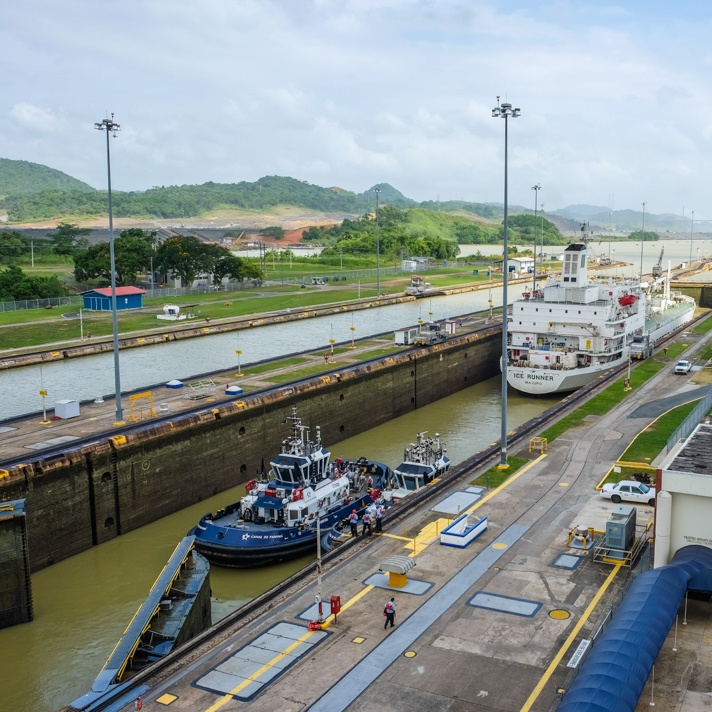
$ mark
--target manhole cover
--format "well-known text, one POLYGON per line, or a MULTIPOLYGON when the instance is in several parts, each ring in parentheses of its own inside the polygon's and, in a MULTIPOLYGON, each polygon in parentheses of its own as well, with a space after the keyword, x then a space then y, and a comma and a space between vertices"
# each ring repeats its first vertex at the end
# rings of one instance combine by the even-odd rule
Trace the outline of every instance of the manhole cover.
POLYGON ((549 612, 549 616, 554 619, 559 620, 564 620, 569 618, 571 614, 567 611, 562 609, 556 609, 549 612))

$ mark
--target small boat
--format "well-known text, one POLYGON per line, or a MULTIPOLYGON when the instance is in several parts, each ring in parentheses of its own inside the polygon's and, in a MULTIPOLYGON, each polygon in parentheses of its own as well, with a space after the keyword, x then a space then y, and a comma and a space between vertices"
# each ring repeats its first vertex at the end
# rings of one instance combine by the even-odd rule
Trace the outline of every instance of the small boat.
POLYGON ((289 419, 292 434, 282 442, 281 452, 271 461, 268 479, 247 481, 245 497, 215 513, 205 515, 190 533, 196 537, 195 548, 211 562, 221 566, 242 568, 269 565, 314 552, 317 547, 317 521, 323 534, 355 509, 360 513, 380 497, 382 489, 393 475, 387 465, 362 458, 350 460, 338 458, 332 464, 330 452, 322 446, 319 426, 314 440, 309 439, 309 428, 303 425, 294 407, 289 419))
POLYGON ((385 493, 396 502, 411 493, 429 484, 449 469, 451 461, 445 454, 446 451, 440 439, 440 434, 436 432, 435 437, 426 437, 427 431, 418 433, 416 442, 405 448, 403 462, 393 470, 393 477, 396 485, 390 493, 385 493))

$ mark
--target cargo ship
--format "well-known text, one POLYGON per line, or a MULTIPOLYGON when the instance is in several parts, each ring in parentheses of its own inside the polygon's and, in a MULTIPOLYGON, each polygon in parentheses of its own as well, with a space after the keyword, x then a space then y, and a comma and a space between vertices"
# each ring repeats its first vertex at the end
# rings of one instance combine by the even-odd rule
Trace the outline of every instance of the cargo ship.
POLYGON ((590 383, 607 370, 626 364, 630 358, 644 358, 651 354, 656 342, 692 320, 696 304, 692 298, 670 291, 669 275, 646 284, 639 278, 589 277, 587 247, 585 243, 568 245, 563 255, 562 274, 549 277, 537 288, 524 291, 521 298, 514 301, 508 321, 507 378, 509 385, 521 392, 537 395, 570 392, 590 383))

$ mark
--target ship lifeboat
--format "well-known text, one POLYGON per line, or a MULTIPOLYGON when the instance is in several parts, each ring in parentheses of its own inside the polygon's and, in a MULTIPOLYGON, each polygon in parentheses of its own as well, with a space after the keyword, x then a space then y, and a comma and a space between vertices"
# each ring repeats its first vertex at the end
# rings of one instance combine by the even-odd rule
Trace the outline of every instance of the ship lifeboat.
POLYGON ((528 291, 526 291, 522 293, 523 298, 526 300, 530 299, 531 295, 532 294, 528 291))
POLYGON ((634 304, 637 298, 635 295, 626 295, 619 297, 619 304, 622 306, 629 306, 634 304))

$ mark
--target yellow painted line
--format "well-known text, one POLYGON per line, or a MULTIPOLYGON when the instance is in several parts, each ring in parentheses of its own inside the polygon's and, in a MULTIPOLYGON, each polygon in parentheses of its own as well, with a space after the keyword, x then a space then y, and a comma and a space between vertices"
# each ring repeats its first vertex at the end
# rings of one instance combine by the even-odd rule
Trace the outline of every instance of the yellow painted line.
POLYGON ((273 658, 248 678, 234 688, 206 710, 206 712, 213 712, 221 708, 243 689, 253 682, 257 681, 260 676, 271 668, 298 647, 302 643, 308 640, 317 631, 307 631, 306 633, 273 658))
POLYGON ((448 520, 444 518, 440 518, 428 524, 420 530, 414 538, 409 539, 407 544, 403 548, 412 550, 408 556, 412 558, 422 551, 435 541, 439 540, 439 536, 441 531, 448 526, 448 520))
POLYGON ((411 538, 392 534, 384 532, 383 531, 382 536, 401 540, 406 541, 411 541, 411 538))
MULTIPOLYGON (((435 541, 439 540, 439 535, 443 528, 449 525, 449 519, 441 518, 428 524, 413 537, 409 538, 386 534, 394 538, 402 539, 408 542, 404 548, 413 550, 408 556, 412 558, 422 551, 435 541)), ((509 478, 498 487, 489 493, 469 508, 457 515, 458 517, 464 514, 470 514, 510 484, 515 481, 548 455, 543 454, 519 470, 516 474, 509 478)))
MULTIPOLYGON (((341 607, 339 615, 341 615, 346 610, 371 591, 375 587, 372 585, 368 585, 344 604, 341 607)), ((322 629, 328 628, 333 622, 334 617, 331 613, 322 624, 322 629)))
MULTIPOLYGON (((222 707, 231 700, 251 683, 258 680, 259 677, 275 665, 299 646, 303 642, 309 639, 316 631, 308 631, 296 641, 269 661, 252 675, 237 686, 206 710, 206 712, 214 712, 222 707)), ((359 600, 372 590, 374 586, 368 585, 358 593, 341 606, 340 615, 359 600)), ((334 615, 330 614, 321 626, 322 630, 329 627, 333 621, 334 615)))
POLYGON ((544 687, 568 650, 583 626, 590 616, 603 595, 621 568, 620 562, 613 569, 584 612, 581 618, 574 627, 564 643, 555 657, 519 712, 528 712, 538 697, 544 687))
POLYGON ((498 493, 514 482, 542 460, 547 457, 547 454, 543 454, 529 463, 495 489, 479 500, 469 508, 462 513, 468 514, 472 513, 487 502, 498 493))

